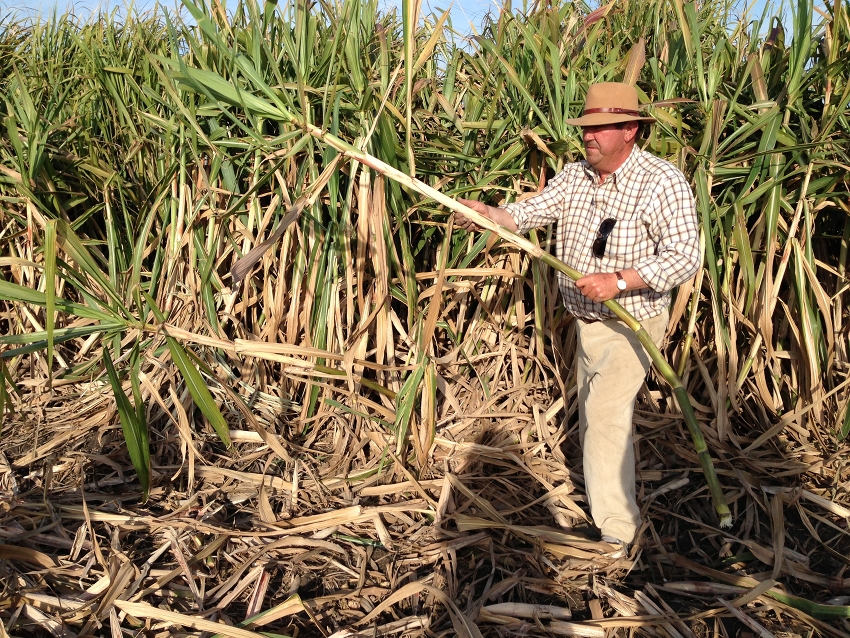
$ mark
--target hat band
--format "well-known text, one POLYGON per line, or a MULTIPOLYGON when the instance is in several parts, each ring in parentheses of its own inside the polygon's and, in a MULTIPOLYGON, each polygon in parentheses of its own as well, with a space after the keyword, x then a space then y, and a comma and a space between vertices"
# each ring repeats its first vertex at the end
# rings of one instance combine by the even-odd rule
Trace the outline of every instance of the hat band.
POLYGON ((605 113, 624 114, 634 116, 640 116, 639 112, 635 110, 626 109, 620 108, 594 108, 590 109, 585 109, 583 112, 584 115, 587 115, 599 113, 605 113))

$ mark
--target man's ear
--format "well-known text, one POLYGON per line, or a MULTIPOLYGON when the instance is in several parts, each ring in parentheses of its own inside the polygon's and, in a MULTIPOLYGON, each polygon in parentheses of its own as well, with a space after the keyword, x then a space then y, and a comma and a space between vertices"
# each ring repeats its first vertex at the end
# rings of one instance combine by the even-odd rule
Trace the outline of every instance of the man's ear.
POLYGON ((636 121, 627 121, 623 127, 625 140, 627 143, 635 140, 637 136, 639 129, 640 124, 636 121))

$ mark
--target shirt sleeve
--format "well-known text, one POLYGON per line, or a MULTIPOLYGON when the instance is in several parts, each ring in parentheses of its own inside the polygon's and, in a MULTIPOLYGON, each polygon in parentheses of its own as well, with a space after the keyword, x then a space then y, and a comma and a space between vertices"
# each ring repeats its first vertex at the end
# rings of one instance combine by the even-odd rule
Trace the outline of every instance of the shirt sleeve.
POLYGON ((657 246, 655 255, 640 261, 634 268, 650 288, 662 294, 685 282, 697 272, 700 262, 699 231, 695 204, 692 191, 684 176, 677 171, 661 180, 653 195, 654 205, 649 221, 649 231, 657 246))
POLYGON ((541 193, 521 202, 506 204, 501 207, 509 213, 518 227, 518 233, 522 234, 534 228, 557 222, 561 217, 564 206, 564 202, 569 176, 567 170, 563 170, 551 179, 541 193))

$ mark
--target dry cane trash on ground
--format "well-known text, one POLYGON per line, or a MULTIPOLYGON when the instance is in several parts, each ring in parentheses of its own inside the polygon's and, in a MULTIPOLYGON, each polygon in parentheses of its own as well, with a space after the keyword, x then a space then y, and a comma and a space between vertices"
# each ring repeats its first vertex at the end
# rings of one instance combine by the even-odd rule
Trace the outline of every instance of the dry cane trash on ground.
MULTIPOLYGON (((179 427, 165 428, 152 440, 154 488, 144 504, 114 418, 100 418, 110 393, 63 394, 62 386, 19 409, 5 426, 0 467, 0 566, 4 587, 0 616, 9 635, 154 635, 295 636, 536 635, 771 636, 846 635, 850 578, 845 578, 848 508, 824 496, 815 483, 837 459, 823 459, 818 472, 765 454, 760 461, 732 462, 733 449, 715 442, 721 475, 737 477, 743 487, 728 495, 738 522, 732 530, 718 530, 700 471, 678 415, 665 409, 673 399, 646 387, 635 419, 639 428, 639 490, 647 517, 639 541, 628 556, 610 555, 611 547, 593 539, 584 513, 579 454, 571 398, 548 404, 549 387, 512 384, 510 361, 485 364, 505 382, 488 403, 473 392, 453 396, 462 412, 446 408, 421 469, 400 465, 392 435, 361 420, 357 430, 330 414, 319 435, 278 437, 290 458, 284 459, 253 430, 231 429, 232 449, 225 450, 213 435, 179 427), (799 475, 807 487, 792 489, 779 486, 779 475, 799 475)), ((281 407, 267 397, 255 396, 253 410, 260 427, 272 431, 281 407)), ((226 395, 219 394, 224 411, 240 419, 226 395)), ((525 357, 518 343, 499 357, 525 357)))

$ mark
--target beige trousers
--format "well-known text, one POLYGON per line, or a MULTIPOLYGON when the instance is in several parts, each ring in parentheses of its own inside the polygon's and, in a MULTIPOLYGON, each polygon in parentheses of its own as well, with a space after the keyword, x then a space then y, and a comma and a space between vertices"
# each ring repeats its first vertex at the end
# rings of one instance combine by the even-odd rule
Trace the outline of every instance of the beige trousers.
MULTIPOLYGON (((632 439, 633 427, 632 417, 636 398, 652 361, 632 330, 617 319, 588 323, 577 319, 577 384, 579 404, 580 439, 583 451, 583 467, 586 491, 593 520, 604 536, 612 536, 629 543, 633 541, 640 522, 640 514, 635 495, 635 457, 632 439)), ((660 345, 665 335, 669 313, 666 309, 661 314, 641 322, 655 343, 660 345)))

